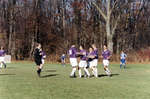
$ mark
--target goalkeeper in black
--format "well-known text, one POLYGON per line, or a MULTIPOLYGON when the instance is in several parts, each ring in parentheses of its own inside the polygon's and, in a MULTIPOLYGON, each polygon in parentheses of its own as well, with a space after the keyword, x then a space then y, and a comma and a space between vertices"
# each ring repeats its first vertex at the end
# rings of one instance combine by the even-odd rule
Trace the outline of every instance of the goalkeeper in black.
POLYGON ((41 44, 37 44, 37 45, 34 52, 34 60, 37 66, 37 73, 40 78, 40 75, 42 67, 42 53, 41 44))

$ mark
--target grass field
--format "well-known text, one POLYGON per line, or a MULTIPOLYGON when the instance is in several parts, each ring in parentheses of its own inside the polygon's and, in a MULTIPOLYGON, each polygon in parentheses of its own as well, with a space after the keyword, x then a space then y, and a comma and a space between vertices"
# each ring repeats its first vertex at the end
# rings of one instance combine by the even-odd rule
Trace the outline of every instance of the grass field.
POLYGON ((36 66, 32 63, 11 63, 13 64, 8 64, 8 68, 6 69, 1 70, 0 75, 0 99, 150 99, 150 66, 149 64, 145 64, 141 65, 142 64, 138 64, 126 65, 128 66, 126 70, 120 70, 118 64, 112 64, 110 67, 112 71, 113 75, 112 77, 102 76, 103 75, 101 74, 105 74, 103 70, 101 65, 99 65, 99 73, 102 77, 96 78, 91 78, 87 79, 83 78, 69 78, 70 70, 71 72, 71 68, 68 64, 65 68, 58 64, 45 64, 45 66, 42 73, 42 77, 40 79, 37 75, 35 71, 36 66))

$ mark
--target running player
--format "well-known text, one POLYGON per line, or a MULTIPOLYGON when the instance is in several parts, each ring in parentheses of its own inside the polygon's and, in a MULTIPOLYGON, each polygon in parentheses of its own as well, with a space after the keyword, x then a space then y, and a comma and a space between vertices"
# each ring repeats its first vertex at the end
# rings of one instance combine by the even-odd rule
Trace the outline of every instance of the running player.
POLYGON ((1 69, 4 64, 4 68, 6 68, 6 64, 4 59, 5 55, 5 52, 3 46, 1 46, 0 51, 0 67, 1 69))
POLYGON ((94 55, 93 64, 93 68, 95 75, 95 77, 98 77, 98 72, 97 68, 98 62, 98 50, 95 44, 92 44, 92 48, 94 49, 94 55))
POLYGON ((102 53, 103 62, 104 70, 108 76, 111 76, 111 73, 109 69, 108 68, 109 64, 109 60, 111 56, 111 54, 109 50, 108 50, 106 45, 104 45, 104 51, 102 53))
POLYGON ((82 77, 81 68, 83 68, 85 73, 86 73, 89 79, 90 76, 89 71, 88 71, 86 67, 87 67, 87 60, 86 62, 87 58, 87 54, 86 49, 85 51, 83 46, 80 46, 79 50, 80 48, 80 52, 78 53, 80 56, 79 69, 78 67, 79 73, 79 77, 81 78, 82 77))
POLYGON ((65 66, 65 61, 66 57, 65 54, 62 54, 61 59, 61 63, 64 68, 65 66))
POLYGON ((42 69, 42 55, 41 44, 37 44, 36 48, 34 52, 34 59, 37 66, 37 73, 40 78, 40 74, 42 69))
POLYGON ((70 77, 75 77, 75 74, 77 67, 78 64, 76 54, 77 52, 77 48, 76 50, 75 45, 72 45, 70 49, 69 50, 70 63, 72 67, 72 71, 70 75, 70 77))
POLYGON ((127 55, 123 52, 125 51, 121 51, 120 60, 120 69, 121 69, 123 64, 125 70, 126 67, 126 59, 127 55))
POLYGON ((96 78, 97 76, 95 72, 94 67, 95 64, 93 60, 94 60, 95 56, 95 54, 93 48, 89 48, 89 52, 87 57, 88 57, 89 66, 92 71, 93 74, 96 78))

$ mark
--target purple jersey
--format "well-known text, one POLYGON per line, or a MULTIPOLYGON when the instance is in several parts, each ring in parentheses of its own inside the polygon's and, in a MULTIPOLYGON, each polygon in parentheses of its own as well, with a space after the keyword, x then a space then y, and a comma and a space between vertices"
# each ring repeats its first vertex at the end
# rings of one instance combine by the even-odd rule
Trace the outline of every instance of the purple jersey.
POLYGON ((98 59, 98 49, 95 49, 94 51, 95 59, 98 59))
POLYGON ((75 47, 71 47, 69 50, 69 54, 70 58, 76 58, 76 53, 77 51, 75 47))
POLYGON ((5 55, 5 51, 4 50, 0 50, 0 57, 4 56, 5 55))
POLYGON ((86 50, 80 50, 81 55, 82 54, 80 58, 82 59, 80 60, 86 60, 87 56, 87 54, 86 50))
POLYGON ((107 51, 103 51, 102 54, 104 60, 107 60, 110 55, 111 55, 109 50, 105 50, 107 51))
MULTIPOLYGON (((93 50, 91 53, 89 51, 88 56, 94 56, 95 55, 93 50)), ((89 62, 93 60, 92 58, 88 58, 88 60, 89 62)))
POLYGON ((42 59, 45 59, 46 58, 46 54, 43 50, 41 53, 42 53, 42 59))

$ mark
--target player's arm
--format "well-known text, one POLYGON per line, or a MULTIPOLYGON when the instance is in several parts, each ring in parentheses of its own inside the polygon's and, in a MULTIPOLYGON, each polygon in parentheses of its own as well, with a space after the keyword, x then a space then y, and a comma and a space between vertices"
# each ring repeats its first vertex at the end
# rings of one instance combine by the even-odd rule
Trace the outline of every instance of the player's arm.
POLYGON ((110 59, 112 55, 110 51, 109 54, 109 55, 107 59, 109 60, 110 59))

